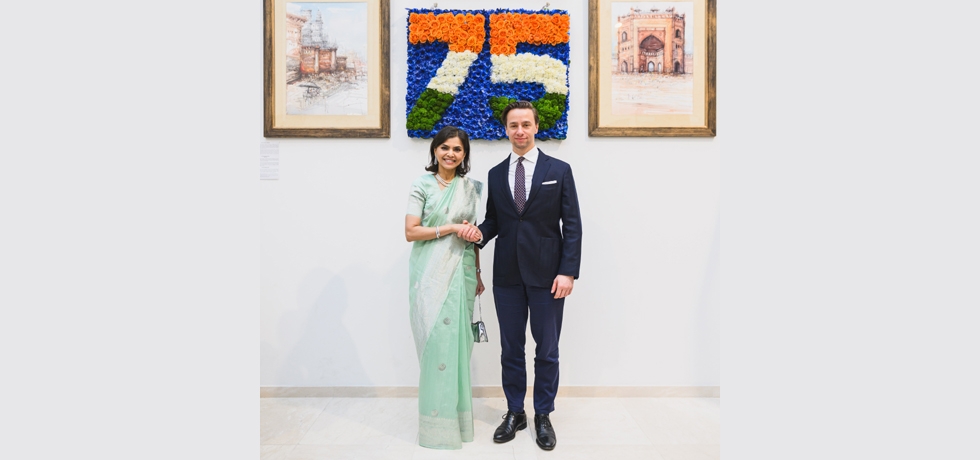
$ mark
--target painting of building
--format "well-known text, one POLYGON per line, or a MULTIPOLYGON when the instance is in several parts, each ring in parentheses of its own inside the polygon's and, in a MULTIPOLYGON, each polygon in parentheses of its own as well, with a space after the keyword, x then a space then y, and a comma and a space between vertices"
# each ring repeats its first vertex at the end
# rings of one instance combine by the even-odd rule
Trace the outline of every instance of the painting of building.
POLYGON ((618 115, 667 114, 693 114, 693 84, 694 62, 692 30, 687 29, 693 23, 693 2, 612 2, 613 35, 612 64, 612 113, 618 115))
POLYGON ((287 13, 286 18, 286 50, 287 72, 286 76, 287 84, 292 83, 300 78, 300 51, 302 39, 302 30, 308 19, 307 16, 287 13))
POLYGON ((330 40, 323 26, 322 12, 317 11, 315 20, 310 20, 311 10, 304 10, 304 14, 307 20, 301 30, 300 73, 305 74, 330 73, 336 69, 336 58, 337 44, 330 40))
POLYGON ((675 12, 674 6, 662 10, 655 8, 641 10, 631 7, 628 14, 617 17, 618 51, 617 70, 622 73, 661 73, 684 74, 686 65, 684 45, 685 35, 685 14, 675 12))
POLYGON ((297 3, 287 3, 285 48, 287 97, 286 108, 287 114, 308 115, 363 115, 367 113, 367 76, 365 67, 351 67, 352 63, 359 64, 367 60, 367 20, 365 3, 297 3))

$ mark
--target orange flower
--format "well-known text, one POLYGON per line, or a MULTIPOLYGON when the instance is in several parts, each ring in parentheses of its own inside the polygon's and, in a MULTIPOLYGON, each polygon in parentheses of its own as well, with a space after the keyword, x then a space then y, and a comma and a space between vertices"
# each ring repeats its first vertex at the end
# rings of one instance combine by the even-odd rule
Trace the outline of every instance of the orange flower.
POLYGON ((552 15, 540 14, 501 13, 490 15, 490 42, 493 54, 516 52, 517 43, 548 44, 568 43, 569 39, 568 31, 570 22, 568 15, 556 14, 552 15))
POLYGON ((501 13, 490 15, 490 35, 491 53, 496 54, 514 54, 518 43, 547 44, 565 43, 569 41, 568 30, 569 20, 567 15, 557 14, 552 15, 540 14, 501 13))
POLYGON ((409 20, 409 41, 414 44, 421 42, 447 42, 450 50, 455 52, 470 51, 477 53, 481 52, 486 38, 482 15, 455 15, 451 13, 441 13, 436 15, 432 12, 425 14, 411 13, 409 20))

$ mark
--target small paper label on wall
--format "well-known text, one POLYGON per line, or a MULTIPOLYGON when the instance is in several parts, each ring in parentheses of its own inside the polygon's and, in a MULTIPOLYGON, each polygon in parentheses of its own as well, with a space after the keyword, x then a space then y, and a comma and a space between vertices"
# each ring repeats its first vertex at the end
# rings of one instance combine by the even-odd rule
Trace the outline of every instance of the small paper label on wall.
POLYGON ((276 142, 260 142, 260 180, 279 180, 279 144, 276 142))

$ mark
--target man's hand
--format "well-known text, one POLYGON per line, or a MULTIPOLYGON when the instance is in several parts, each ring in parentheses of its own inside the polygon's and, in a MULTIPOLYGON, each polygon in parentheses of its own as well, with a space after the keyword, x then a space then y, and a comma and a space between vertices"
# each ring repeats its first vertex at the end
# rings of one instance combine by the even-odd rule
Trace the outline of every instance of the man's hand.
POLYGON ((555 279, 552 286, 551 293, 555 294, 555 299, 558 299, 566 297, 571 294, 573 288, 574 280, 574 276, 562 275, 559 274, 555 279))
POLYGON ((473 242, 474 243, 482 239, 482 234, 479 229, 465 220, 462 222, 463 228, 458 231, 457 236, 469 242, 473 242))

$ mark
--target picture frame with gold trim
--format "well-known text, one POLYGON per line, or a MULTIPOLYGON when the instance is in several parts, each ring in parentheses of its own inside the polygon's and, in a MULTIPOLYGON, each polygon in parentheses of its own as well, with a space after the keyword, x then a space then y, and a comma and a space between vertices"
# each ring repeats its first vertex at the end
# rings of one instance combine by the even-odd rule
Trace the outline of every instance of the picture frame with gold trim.
POLYGON ((716 0, 695 0, 684 2, 635 2, 604 0, 589 0, 589 137, 712 137, 716 135, 716 0))
POLYGON ((264 137, 390 138, 390 79, 389 0, 310 0, 306 1, 264 0, 264 137))

